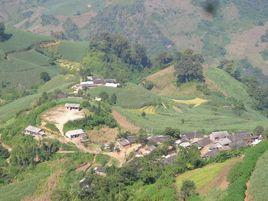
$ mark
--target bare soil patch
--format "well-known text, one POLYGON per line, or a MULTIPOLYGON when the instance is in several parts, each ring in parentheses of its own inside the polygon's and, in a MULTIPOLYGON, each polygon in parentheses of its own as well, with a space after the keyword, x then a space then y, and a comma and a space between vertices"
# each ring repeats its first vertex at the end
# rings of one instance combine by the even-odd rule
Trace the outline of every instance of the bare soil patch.
POLYGON ((117 111, 114 109, 113 108, 112 114, 114 118, 120 126, 122 128, 125 130, 126 130, 132 133, 138 133, 140 129, 140 128, 127 120, 127 118, 122 115, 117 111))
POLYGON ((58 128, 62 135, 64 134, 63 131, 63 127, 68 121, 72 121, 80 119, 83 119, 85 116, 85 114, 83 110, 79 111, 75 110, 69 110, 65 108, 65 107, 61 105, 53 108, 42 114, 41 119, 48 122, 54 123, 57 128, 58 128))
POLYGON ((117 128, 102 128, 99 130, 92 130, 88 132, 88 136, 91 142, 94 143, 99 144, 103 144, 111 142, 115 142, 116 139, 119 132, 117 128))

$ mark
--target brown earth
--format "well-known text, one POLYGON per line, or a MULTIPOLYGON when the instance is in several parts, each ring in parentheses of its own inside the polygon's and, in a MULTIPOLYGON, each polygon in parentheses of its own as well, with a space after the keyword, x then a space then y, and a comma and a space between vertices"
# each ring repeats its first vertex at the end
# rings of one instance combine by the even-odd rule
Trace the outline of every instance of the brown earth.
POLYGON ((113 108, 112 114, 114 118, 115 119, 122 129, 126 130, 132 133, 138 133, 140 129, 140 128, 127 120, 127 118, 122 115, 117 111, 114 109, 113 108))
POLYGON ((75 110, 69 110, 67 109, 62 105, 53 108, 42 114, 41 119, 47 122, 49 122, 54 123, 57 128, 58 128, 62 135, 64 135, 63 129, 64 125, 65 124, 69 121, 71 121, 84 118, 85 116, 85 114, 83 110, 79 111, 75 110))
POLYGON ((111 142, 115 142, 116 139, 119 132, 117 128, 102 128, 99 130, 91 130, 88 132, 88 136, 91 142, 94 143, 99 144, 103 144, 111 142))

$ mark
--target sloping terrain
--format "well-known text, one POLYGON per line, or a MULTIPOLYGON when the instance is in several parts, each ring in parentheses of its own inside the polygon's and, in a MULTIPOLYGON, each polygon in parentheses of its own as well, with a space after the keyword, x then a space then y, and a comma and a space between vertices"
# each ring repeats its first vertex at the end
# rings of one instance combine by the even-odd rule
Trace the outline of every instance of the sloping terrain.
POLYGON ((205 195, 211 192, 212 191, 216 190, 216 188, 223 190, 224 190, 228 187, 227 174, 228 176, 230 170, 237 162, 241 161, 241 158, 235 158, 226 161, 222 163, 216 163, 191 171, 189 171, 183 174, 178 176, 176 179, 176 186, 179 192, 182 185, 183 181, 187 180, 191 180, 195 182, 197 189, 197 190, 200 194, 205 195))
POLYGON ((265 152, 258 160, 258 161, 250 179, 250 187, 248 191, 249 191, 249 201, 264 201, 267 199, 268 195, 267 196, 268 190, 268 182, 267 184, 268 176, 267 172, 268 164, 268 152, 265 152))
POLYGON ((137 41, 148 47, 150 55, 155 55, 161 51, 176 49, 180 50, 191 49, 202 52, 207 57, 217 59, 223 58, 232 59, 248 59, 255 67, 259 67, 267 74, 268 64, 262 57, 261 52, 267 49, 267 41, 262 39, 268 27, 267 5, 267 1, 263 0, 256 2, 248 0, 220 1, 214 15, 209 14, 204 11, 204 1, 190 0, 145 0, 131 1, 109 0, 102 1, 92 0, 81 0, 74 2, 69 0, 65 1, 61 0, 54 1, 48 0, 40 2, 32 1, 28 1, 22 2, 18 0, 14 1, 2 0, 0 11, 0 16, 9 23, 19 28, 40 34, 54 35, 59 38, 78 39, 87 39, 95 35, 103 32, 118 33, 128 37, 132 42, 137 41))

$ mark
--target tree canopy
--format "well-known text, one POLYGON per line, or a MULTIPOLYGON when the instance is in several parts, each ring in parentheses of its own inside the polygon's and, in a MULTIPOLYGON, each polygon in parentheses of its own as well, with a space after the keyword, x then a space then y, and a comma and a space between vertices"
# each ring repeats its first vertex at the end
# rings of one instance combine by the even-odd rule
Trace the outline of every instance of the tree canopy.
POLYGON ((188 82, 196 80, 197 81, 202 81, 204 80, 202 64, 203 64, 204 60, 203 56, 199 54, 194 54, 194 52, 190 50, 188 50, 181 54, 178 54, 177 59, 175 66, 177 81, 178 86, 179 84, 188 82))

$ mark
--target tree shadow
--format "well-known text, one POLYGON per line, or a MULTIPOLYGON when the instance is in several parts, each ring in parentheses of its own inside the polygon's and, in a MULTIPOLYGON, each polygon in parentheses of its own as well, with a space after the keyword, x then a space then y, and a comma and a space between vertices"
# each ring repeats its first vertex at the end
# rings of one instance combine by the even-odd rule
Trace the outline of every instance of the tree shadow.
POLYGON ((0 42, 4 42, 10 39, 13 35, 13 34, 8 33, 10 34, 5 33, 1 35, 0 36, 0 42))

